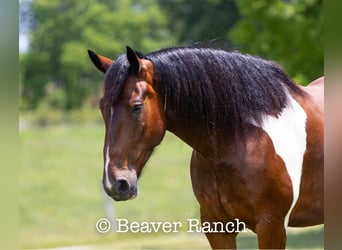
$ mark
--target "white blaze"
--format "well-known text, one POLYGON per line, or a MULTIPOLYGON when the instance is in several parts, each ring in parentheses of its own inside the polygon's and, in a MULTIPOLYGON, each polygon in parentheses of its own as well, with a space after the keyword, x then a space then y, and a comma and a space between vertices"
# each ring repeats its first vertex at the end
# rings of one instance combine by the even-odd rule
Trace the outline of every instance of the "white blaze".
POLYGON ((307 117, 305 112, 298 102, 288 93, 288 102, 287 107, 284 108, 278 118, 269 115, 264 118, 262 124, 258 124, 252 123, 262 128, 271 138, 276 152, 283 160, 285 162, 286 168, 292 182, 293 194, 293 200, 290 208, 285 218, 285 228, 287 227, 290 214, 298 199, 299 194, 303 161, 303 157, 306 150, 306 121, 307 117))
POLYGON ((109 150, 109 144, 108 144, 106 152, 105 170, 105 185, 107 189, 111 189, 112 185, 109 179, 109 175, 108 170, 110 161, 109 150))
MULTIPOLYGON (((106 151, 105 166, 105 178, 104 183, 107 189, 111 189, 112 187, 112 185, 109 178, 109 172, 110 154, 110 145, 108 140, 106 151)), ((112 117, 113 113, 113 108, 111 107, 110 113, 109 124, 111 124, 112 117)))

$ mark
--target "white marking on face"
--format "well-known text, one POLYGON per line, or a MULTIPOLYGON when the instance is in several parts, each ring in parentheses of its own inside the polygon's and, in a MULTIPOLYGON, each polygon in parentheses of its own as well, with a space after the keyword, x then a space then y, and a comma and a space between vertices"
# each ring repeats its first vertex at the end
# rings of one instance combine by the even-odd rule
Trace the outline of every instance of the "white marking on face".
MULTIPOLYGON (((109 178, 109 173, 110 155, 109 151, 110 149, 110 145, 108 141, 106 151, 105 168, 105 178, 104 183, 106 188, 110 190, 112 187, 112 185, 109 178)), ((111 124, 113 112, 113 108, 111 107, 109 120, 109 124, 111 124)))
POLYGON ((277 118, 273 116, 266 116, 261 125, 256 125, 262 128, 271 138, 276 152, 284 161, 292 183, 293 193, 293 200, 290 208, 285 218, 285 223, 284 221, 285 228, 287 228, 290 214, 298 199, 299 195, 302 170, 303 161, 303 157, 306 150, 306 121, 307 117, 305 111, 295 99, 288 93, 288 102, 287 107, 282 110, 281 114, 277 118))
POLYGON ((109 143, 106 150, 106 155, 105 170, 105 184, 106 188, 110 190, 112 187, 112 185, 109 179, 109 175, 108 170, 110 161, 109 150, 109 143))

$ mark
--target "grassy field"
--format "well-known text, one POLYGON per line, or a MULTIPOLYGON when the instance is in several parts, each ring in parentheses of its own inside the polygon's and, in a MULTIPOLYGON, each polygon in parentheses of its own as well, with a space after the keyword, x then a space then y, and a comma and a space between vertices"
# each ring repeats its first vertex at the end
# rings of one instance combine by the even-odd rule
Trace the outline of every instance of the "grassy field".
MULTIPOLYGON (((104 195, 101 184, 103 166, 102 149, 104 134, 104 129, 103 125, 65 126, 61 125, 53 127, 27 129, 20 132, 20 176, 19 183, 21 195, 20 200, 20 247, 25 249, 32 248, 53 248, 77 245, 85 246, 81 249, 121 249, 128 248, 151 249, 174 248, 208 249, 209 247, 204 235, 183 232, 171 234, 120 234, 112 232, 105 234, 98 233, 95 228, 96 221, 101 218, 109 216, 108 212, 113 213, 116 218, 126 218, 130 221, 179 221, 185 223, 187 218, 199 218, 198 206, 192 191, 189 170, 189 164, 191 149, 171 134, 167 134, 162 144, 158 147, 145 168, 139 182, 139 194, 135 200, 124 202, 113 202, 104 195)), ((322 226, 308 229, 290 231, 288 248, 323 248, 323 240, 324 230, 322 226)), ((256 248, 256 237, 249 233, 239 236, 239 248, 256 248)))

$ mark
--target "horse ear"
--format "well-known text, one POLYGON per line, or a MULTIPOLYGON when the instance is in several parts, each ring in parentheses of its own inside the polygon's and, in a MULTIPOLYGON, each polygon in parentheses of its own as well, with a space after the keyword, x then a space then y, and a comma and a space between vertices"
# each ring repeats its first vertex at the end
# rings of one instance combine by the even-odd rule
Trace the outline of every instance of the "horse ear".
POLYGON ((88 50, 88 54, 91 60, 98 70, 99 70, 104 73, 106 73, 106 72, 110 66, 114 63, 114 61, 110 59, 103 56, 97 54, 90 50, 88 50))
POLYGON ((140 59, 136 52, 132 49, 130 47, 126 46, 127 52, 127 58, 134 73, 139 74, 141 71, 141 64, 140 59))

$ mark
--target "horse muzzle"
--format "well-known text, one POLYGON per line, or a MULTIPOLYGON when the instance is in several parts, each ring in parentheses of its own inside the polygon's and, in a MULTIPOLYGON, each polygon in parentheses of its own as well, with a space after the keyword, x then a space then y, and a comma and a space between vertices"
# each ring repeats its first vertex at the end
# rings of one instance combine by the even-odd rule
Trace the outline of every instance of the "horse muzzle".
POLYGON ((110 185, 106 184, 103 180, 103 185, 104 189, 108 196, 112 198, 116 201, 123 201, 131 199, 134 199, 137 195, 137 178, 118 177, 111 181, 110 185))

